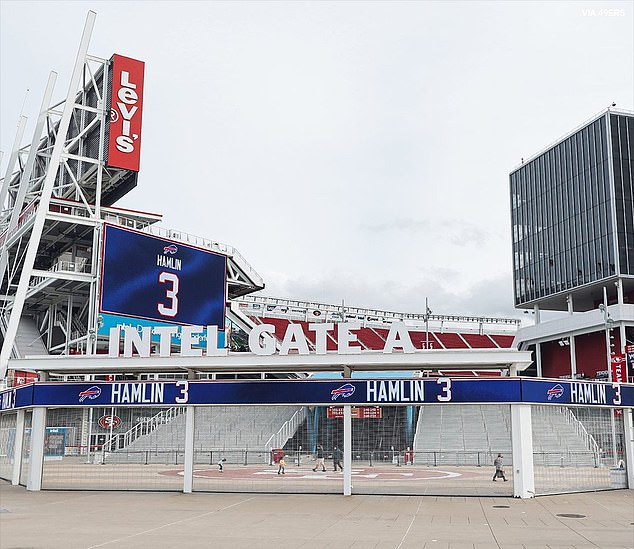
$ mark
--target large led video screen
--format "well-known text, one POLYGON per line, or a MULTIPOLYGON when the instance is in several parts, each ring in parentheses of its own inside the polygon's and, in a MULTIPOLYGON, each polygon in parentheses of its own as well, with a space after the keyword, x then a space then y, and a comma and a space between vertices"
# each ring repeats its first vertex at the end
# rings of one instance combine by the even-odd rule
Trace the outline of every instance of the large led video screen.
POLYGON ((105 225, 102 264, 100 312, 104 313, 177 324, 188 324, 205 326, 214 325, 224 331, 226 295, 226 257, 207 250, 110 225, 105 225))

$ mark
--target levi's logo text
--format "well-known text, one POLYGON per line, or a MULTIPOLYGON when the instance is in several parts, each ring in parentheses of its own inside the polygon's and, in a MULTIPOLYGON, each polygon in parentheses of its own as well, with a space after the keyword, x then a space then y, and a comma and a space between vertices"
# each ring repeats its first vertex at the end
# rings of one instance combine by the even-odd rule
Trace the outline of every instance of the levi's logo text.
POLYGON ((111 110, 110 115, 110 133, 108 147, 108 165, 139 172, 141 126, 143 95, 144 63, 139 61, 118 55, 113 55, 111 110))
POLYGON ((552 400, 554 398, 558 399, 563 395, 564 391, 563 387, 559 384, 558 384, 547 390, 547 396, 548 400, 552 400))
POLYGON ((355 391, 355 386, 349 383, 346 383, 340 387, 331 391, 331 400, 336 400, 340 396, 343 398, 347 398, 351 396, 355 391))
POLYGON ((92 386, 90 388, 80 392, 78 396, 79 396, 79 402, 83 402, 87 399, 93 400, 97 398, 101 395, 101 388, 97 386, 92 386))

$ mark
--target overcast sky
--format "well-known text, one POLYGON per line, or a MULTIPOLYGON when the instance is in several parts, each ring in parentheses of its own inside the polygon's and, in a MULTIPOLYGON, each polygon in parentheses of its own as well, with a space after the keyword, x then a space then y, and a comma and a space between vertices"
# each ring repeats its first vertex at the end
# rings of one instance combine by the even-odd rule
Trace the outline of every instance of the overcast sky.
POLYGON ((65 97, 88 9, 98 13, 89 53, 105 59, 116 53, 146 61, 141 168, 138 187, 117 205, 164 214, 164 226, 234 245, 266 280, 265 295, 408 312, 423 312, 426 296, 434 313, 520 316, 513 308, 508 174, 516 165, 611 104, 632 110, 634 90, 633 2, 80 2, 0 1, 0 148, 5 154, 1 169, 4 174, 23 103, 29 142, 50 70, 58 72, 55 99, 65 97))

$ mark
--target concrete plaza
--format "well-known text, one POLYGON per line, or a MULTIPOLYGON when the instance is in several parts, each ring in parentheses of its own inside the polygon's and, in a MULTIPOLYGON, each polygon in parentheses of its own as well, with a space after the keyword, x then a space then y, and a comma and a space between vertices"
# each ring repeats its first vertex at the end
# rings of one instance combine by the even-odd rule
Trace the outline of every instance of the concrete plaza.
POLYGON ((634 490, 625 490, 544 496, 529 500, 500 497, 366 496, 280 494, 242 494, 98 491, 50 491, 32 492, 0 482, 0 548, 5 549, 43 548, 51 549, 92 548, 154 548, 277 549, 281 548, 392 549, 539 549, 632 549, 634 545, 634 490))

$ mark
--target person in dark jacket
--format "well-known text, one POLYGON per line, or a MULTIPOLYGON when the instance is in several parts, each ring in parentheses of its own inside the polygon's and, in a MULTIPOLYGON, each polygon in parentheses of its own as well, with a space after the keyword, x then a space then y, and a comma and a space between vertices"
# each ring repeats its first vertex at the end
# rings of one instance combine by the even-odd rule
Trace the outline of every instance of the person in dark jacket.
POLYGON ((492 481, 496 481, 497 478, 502 478, 506 483, 507 479, 505 477, 503 466, 503 456, 499 453, 497 457, 494 461, 495 471, 492 481))
POLYGON ((335 446, 333 450, 333 463, 334 471, 337 472, 337 470, 338 466, 340 470, 343 471, 343 467, 341 462, 343 455, 341 449, 336 446, 335 446))

